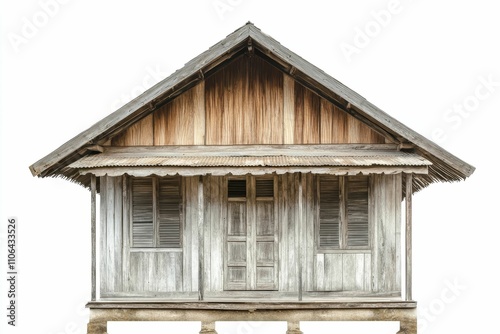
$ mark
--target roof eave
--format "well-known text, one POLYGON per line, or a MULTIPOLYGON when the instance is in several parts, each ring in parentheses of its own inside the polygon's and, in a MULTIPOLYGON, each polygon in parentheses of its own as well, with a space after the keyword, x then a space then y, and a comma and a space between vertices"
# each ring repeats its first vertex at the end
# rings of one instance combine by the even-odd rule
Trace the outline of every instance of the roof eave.
POLYGON ((176 96, 188 85, 194 85, 197 81, 203 80, 203 73, 212 69, 217 66, 251 41, 265 54, 272 57, 283 66, 287 66, 298 74, 306 75, 317 85, 341 98, 362 112, 374 124, 414 144, 421 150, 448 165, 464 179, 474 172, 475 168, 393 118, 358 94, 318 68, 283 46, 271 37, 264 34, 252 24, 246 24, 190 61, 181 69, 177 71, 136 98, 67 142, 54 151, 30 166, 30 170, 33 175, 42 177, 59 174, 58 170, 80 157, 78 153, 85 146, 94 144, 101 139, 107 136, 153 111, 157 105, 176 96))

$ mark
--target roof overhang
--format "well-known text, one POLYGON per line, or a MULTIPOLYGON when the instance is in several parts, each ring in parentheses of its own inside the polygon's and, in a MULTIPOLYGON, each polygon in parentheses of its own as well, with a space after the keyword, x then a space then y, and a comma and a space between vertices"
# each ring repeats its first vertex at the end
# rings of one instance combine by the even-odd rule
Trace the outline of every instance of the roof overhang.
POLYGON ((341 175, 410 173, 419 174, 427 174, 432 163, 418 154, 398 151, 396 145, 383 145, 263 145, 207 146, 116 147, 105 147, 101 153, 86 156, 73 163, 69 167, 77 170, 80 175, 89 174, 115 176, 126 174, 135 176, 164 175, 240 175, 251 174, 258 175, 274 173, 280 174, 301 172, 302 173, 329 174, 341 175))
POLYGON ((433 163, 428 168, 428 174, 414 179, 414 190, 418 191, 433 182, 454 181, 463 180, 474 172, 475 168, 393 118, 369 102, 363 97, 288 49, 253 25, 248 23, 231 34, 205 52, 190 61, 181 69, 177 71, 113 113, 67 142, 29 167, 33 175, 42 177, 51 176, 63 177, 88 186, 89 178, 81 174, 80 170, 68 166, 90 153, 86 148, 102 144, 110 138, 192 87, 243 53, 250 52, 262 57, 279 69, 293 77, 297 81, 382 134, 391 141, 398 144, 411 145, 415 148, 414 152, 433 163))

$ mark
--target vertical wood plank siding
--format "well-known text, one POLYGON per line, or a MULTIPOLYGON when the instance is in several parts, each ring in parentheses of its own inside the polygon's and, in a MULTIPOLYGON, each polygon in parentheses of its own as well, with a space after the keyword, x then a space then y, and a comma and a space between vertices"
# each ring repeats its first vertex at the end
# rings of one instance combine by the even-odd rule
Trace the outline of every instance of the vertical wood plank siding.
POLYGON ((325 144, 348 143, 385 143, 385 138, 358 120, 317 95, 257 56, 241 56, 225 67, 183 93, 126 129, 112 139, 110 145, 115 146, 198 145, 275 144, 325 144))
MULTIPOLYGON (((296 294, 298 299, 302 290, 305 298, 311 298, 308 293, 353 293, 359 292, 392 293, 401 290, 398 240, 402 198, 401 175, 372 175, 369 179, 370 248, 327 251, 319 249, 316 244, 320 213, 319 206, 318 175, 308 174, 283 174, 275 177, 274 185, 275 209, 270 209, 269 184, 259 181, 263 190, 252 188, 247 192, 255 212, 245 213, 257 219, 252 231, 234 220, 236 216, 227 214, 240 205, 237 201, 227 201, 227 177, 204 176, 183 178, 181 183, 183 189, 182 248, 159 251, 134 250, 130 242, 131 189, 129 177, 101 177, 101 218, 100 271, 101 293, 107 296, 145 296, 161 298, 161 293, 175 293, 182 297, 190 293, 194 296, 229 296, 225 282, 229 278, 237 279, 240 275, 244 275, 242 290, 258 288, 296 294), (252 261, 255 272, 228 272, 228 261, 234 263, 252 261), (254 258, 250 258, 244 245, 244 253, 238 253, 240 239, 256 243, 254 258), (235 239, 231 246, 227 246, 227 234, 235 239), (270 219, 276 221, 278 226, 269 223, 270 219), (225 260, 225 254, 231 255, 225 260)), ((247 182, 255 182, 255 178, 247 175, 247 182)))
POLYGON ((91 302, 96 300, 96 266, 97 261, 96 256, 97 252, 96 251, 96 215, 97 217, 96 208, 96 194, 97 190, 96 185, 96 176, 91 174, 91 187, 90 185, 91 191, 91 302))

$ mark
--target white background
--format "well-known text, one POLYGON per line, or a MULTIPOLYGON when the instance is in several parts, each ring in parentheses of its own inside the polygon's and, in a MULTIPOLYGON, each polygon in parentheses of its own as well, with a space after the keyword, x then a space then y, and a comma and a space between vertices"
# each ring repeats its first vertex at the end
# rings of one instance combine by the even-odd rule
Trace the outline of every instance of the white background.
MULTIPOLYGON (((6 280, 1 279, 0 320, 2 333, 84 333, 88 314, 83 307, 90 294, 90 193, 80 186, 60 179, 38 179, 31 176, 28 166, 52 151, 176 69, 249 21, 290 49, 348 86, 391 115, 477 168, 473 176, 462 183, 434 184, 414 197, 414 298, 418 303, 421 333, 494 332, 499 309, 499 239, 497 154, 498 112, 500 105, 500 11, 491 0, 458 1, 402 0, 391 5, 388 0, 350 1, 262 1, 255 0, 143 1, 60 1, 44 7, 50 0, 1 1, 1 190, 2 278, 6 271, 5 234, 8 215, 19 218, 19 272, 18 327, 6 326, 6 280), (376 22, 376 13, 389 8, 393 11, 383 24, 376 22), (348 45, 360 47, 349 57, 341 50, 348 45), (462 116, 453 111, 454 104, 467 105, 462 116), (444 139, 432 137, 435 130, 443 132, 444 139), (360 31, 367 31, 370 36, 363 38, 360 31), (494 82, 486 88, 484 80, 494 82)), ((239 329, 241 333, 266 333, 266 327, 246 326, 239 329)), ((132 333, 129 326, 110 328, 110 333, 132 333)), ((305 333, 332 333, 324 325, 305 333)), ((359 333, 344 326, 346 333, 359 333)), ((268 333, 285 333, 271 328, 268 333)))

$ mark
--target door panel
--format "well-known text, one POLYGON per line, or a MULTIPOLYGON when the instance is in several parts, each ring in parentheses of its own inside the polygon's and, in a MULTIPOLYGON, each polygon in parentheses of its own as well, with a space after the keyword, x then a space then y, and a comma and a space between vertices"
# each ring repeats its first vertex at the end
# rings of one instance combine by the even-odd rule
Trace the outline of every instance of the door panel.
POLYGON ((226 227, 225 244, 225 279, 224 286, 225 290, 276 290, 278 286, 277 264, 278 254, 278 237, 276 219, 275 188, 275 177, 256 178, 252 175, 242 179, 228 179, 227 202, 228 218, 226 227))

